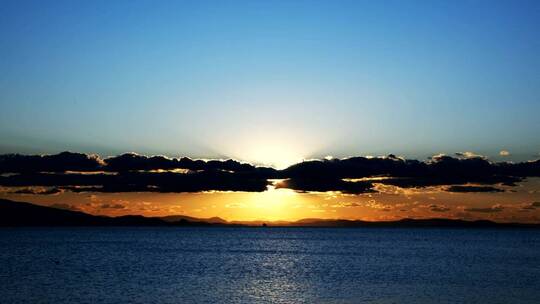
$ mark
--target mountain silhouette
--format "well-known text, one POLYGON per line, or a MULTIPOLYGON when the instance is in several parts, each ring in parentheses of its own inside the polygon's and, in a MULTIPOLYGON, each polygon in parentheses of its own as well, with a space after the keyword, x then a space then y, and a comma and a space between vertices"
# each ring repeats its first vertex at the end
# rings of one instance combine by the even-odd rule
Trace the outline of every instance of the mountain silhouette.
POLYGON ((202 226, 231 227, 237 226, 252 227, 261 227, 264 223, 266 227, 331 227, 354 228, 474 228, 540 228, 540 224, 514 223, 501 223, 485 220, 470 221, 440 218, 426 219, 405 219, 394 221, 380 221, 376 222, 357 220, 308 218, 295 221, 241 221, 229 222, 218 217, 206 218, 198 218, 181 215, 176 215, 161 217, 147 217, 139 215, 130 215, 114 217, 92 215, 78 211, 42 206, 24 202, 18 202, 4 199, 0 199, 0 227, 49 226, 202 226))
POLYGON ((201 221, 189 220, 185 218, 179 218, 173 221, 169 221, 156 217, 146 217, 138 215, 131 215, 115 217, 98 216, 87 214, 82 212, 42 206, 23 202, 17 202, 0 198, 0 226, 183 226, 220 225, 217 223, 213 223, 201 221))

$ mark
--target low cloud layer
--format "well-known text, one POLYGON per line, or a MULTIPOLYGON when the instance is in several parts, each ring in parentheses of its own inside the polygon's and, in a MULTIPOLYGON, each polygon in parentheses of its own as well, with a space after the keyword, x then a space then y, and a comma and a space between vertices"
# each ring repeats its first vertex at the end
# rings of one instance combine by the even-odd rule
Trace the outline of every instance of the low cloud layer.
POLYGON ((504 207, 503 207, 499 205, 495 205, 490 207, 484 208, 466 208, 463 210, 469 212, 486 213, 495 213, 500 212, 504 210, 504 207))
POLYGON ((118 203, 108 204, 110 203, 107 203, 100 205, 99 208, 104 209, 123 209, 127 207, 122 204, 118 203))
POLYGON ((466 186, 454 185, 456 186, 451 186, 446 189, 447 191, 452 192, 461 192, 465 193, 470 192, 504 192, 504 190, 490 186, 466 186))
POLYGON ((12 191, 11 193, 17 194, 46 195, 50 195, 57 194, 62 192, 62 190, 57 188, 58 187, 29 187, 25 188, 12 191))
POLYGON ((11 187, 49 187, 55 191, 69 190, 74 191, 121 192, 194 192, 215 190, 220 191, 241 191, 256 192, 265 191, 271 183, 268 179, 282 179, 275 187, 280 188, 287 188, 299 191, 337 191, 354 194, 376 192, 374 184, 382 184, 396 186, 404 188, 438 186, 447 186, 443 189, 452 192, 499 192, 527 178, 540 176, 540 160, 518 163, 501 162, 495 163, 482 156, 467 152, 457 153, 456 156, 437 155, 426 161, 408 160, 391 155, 377 158, 357 157, 342 159, 311 160, 295 164, 283 170, 257 166, 232 160, 195 160, 188 158, 169 158, 162 156, 146 156, 130 153, 103 159, 95 155, 67 152, 54 155, 20 155, 16 154, 0 155, 0 185, 11 187), (375 176, 387 178, 383 179, 368 179, 375 176))
POLYGON ((429 206, 430 210, 430 211, 435 212, 441 212, 441 213, 450 211, 450 209, 448 207, 440 205, 439 205, 434 204, 429 206))
POLYGON ((523 207, 522 205, 522 210, 526 211, 540 209, 540 202, 532 202, 534 203, 526 204, 523 207))

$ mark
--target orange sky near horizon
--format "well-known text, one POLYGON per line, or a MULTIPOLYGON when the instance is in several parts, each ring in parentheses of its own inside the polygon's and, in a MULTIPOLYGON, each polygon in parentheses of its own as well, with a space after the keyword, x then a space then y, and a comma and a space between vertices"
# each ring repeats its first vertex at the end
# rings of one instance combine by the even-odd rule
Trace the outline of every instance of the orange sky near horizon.
POLYGON ((340 219, 357 219, 373 221, 390 220, 405 218, 456 218, 469 220, 486 219, 503 222, 540 222, 540 207, 532 204, 540 201, 540 178, 531 178, 514 187, 505 187, 506 192, 492 193, 455 193, 443 191, 443 187, 405 188, 376 184, 377 193, 353 195, 336 192, 317 192, 301 193, 288 189, 275 189, 270 186, 266 192, 223 192, 173 193, 133 192, 124 193, 72 192, 66 191, 52 195, 20 194, 9 193, 13 188, 0 188, 0 197, 18 201, 24 201, 42 205, 76 209, 91 214, 113 216, 133 214, 148 216, 184 215, 202 218, 219 217, 229 221, 250 221, 254 220, 271 221, 291 221, 307 218, 340 219))

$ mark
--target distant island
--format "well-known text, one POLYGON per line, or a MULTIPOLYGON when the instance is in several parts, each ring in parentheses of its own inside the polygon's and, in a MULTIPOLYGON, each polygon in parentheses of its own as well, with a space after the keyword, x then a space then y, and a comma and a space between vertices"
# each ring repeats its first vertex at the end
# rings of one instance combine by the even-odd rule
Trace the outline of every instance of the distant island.
POLYGON ((540 229, 540 224, 516 223, 501 223, 485 220, 467 221, 463 220, 439 218, 425 219, 403 219, 395 221, 371 221, 336 219, 323 219, 313 218, 294 221, 238 221, 230 222, 217 217, 204 219, 180 215, 176 215, 161 217, 147 217, 139 215, 132 215, 113 217, 93 215, 81 212, 37 205, 29 203, 0 199, 0 227, 54 227, 85 226, 154 226, 171 227, 194 226, 219 227, 332 227, 355 228, 531 228, 540 229))

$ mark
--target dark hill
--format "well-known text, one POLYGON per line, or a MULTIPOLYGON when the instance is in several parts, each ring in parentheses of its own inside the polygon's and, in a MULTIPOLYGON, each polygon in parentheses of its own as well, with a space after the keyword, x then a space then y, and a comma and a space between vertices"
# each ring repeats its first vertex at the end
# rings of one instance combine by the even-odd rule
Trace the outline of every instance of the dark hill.
MULTIPOLYGON (((0 227, 45 226, 215 226, 222 227, 245 226, 261 226, 263 222, 257 221, 236 222, 232 223, 219 218, 201 219, 182 215, 162 217, 146 217, 138 215, 132 215, 113 217, 91 215, 82 212, 35 205, 29 203, 0 199, 0 227)), ((339 227, 362 228, 481 228, 540 228, 540 224, 510 223, 499 223, 485 220, 469 221, 450 219, 404 219, 396 221, 383 221, 377 222, 337 219, 333 220, 315 219, 304 219, 293 222, 264 222, 264 227, 339 227)))
POLYGON ((11 201, 11 200, 0 199, 0 226, 97 226, 190 226, 213 225, 209 223, 190 221, 185 219, 169 222, 156 217, 147 217, 136 215, 132 215, 116 217, 96 216, 81 212, 54 208, 36 205, 28 203, 11 201))

